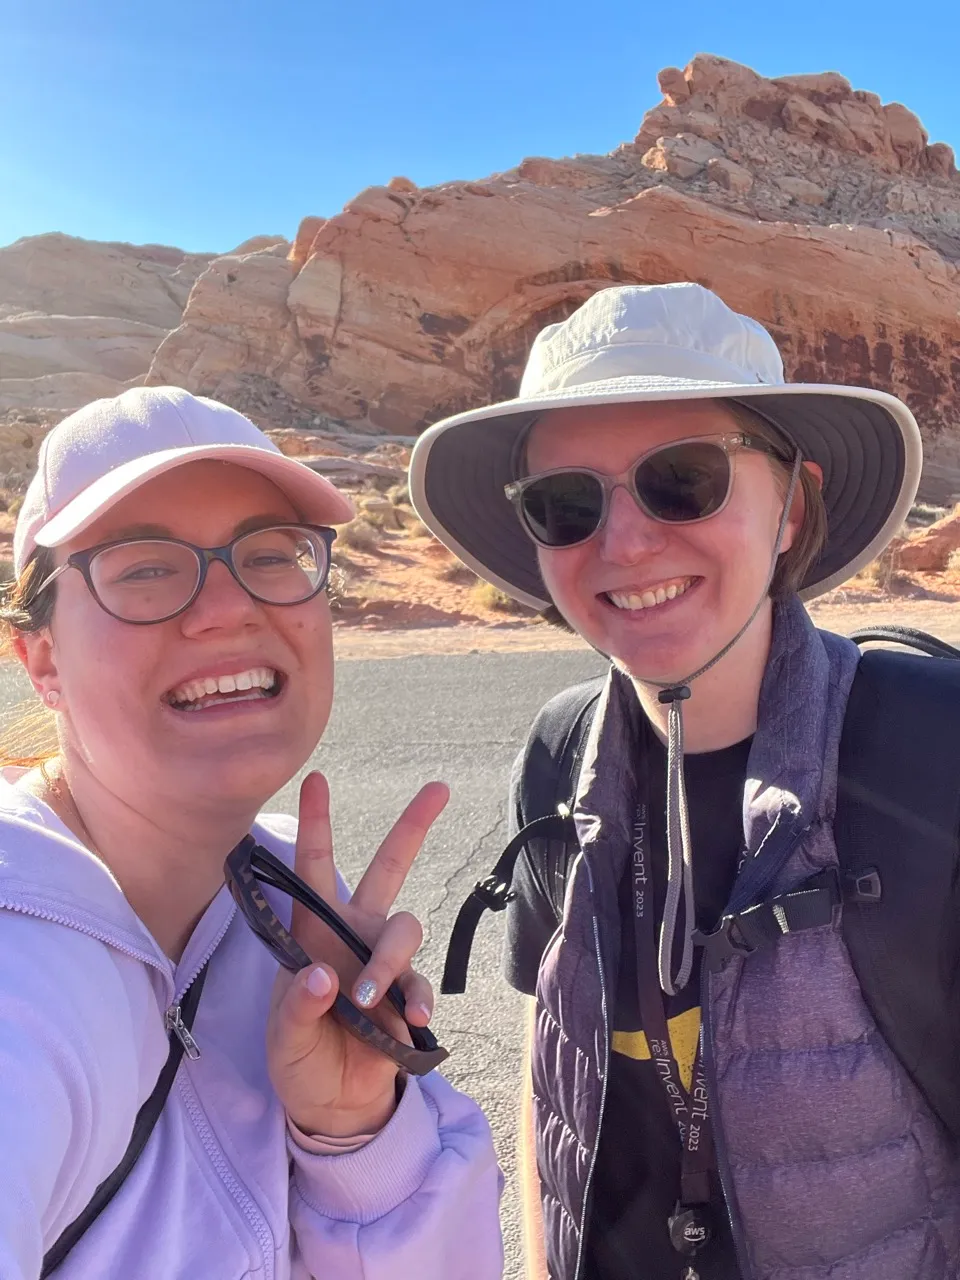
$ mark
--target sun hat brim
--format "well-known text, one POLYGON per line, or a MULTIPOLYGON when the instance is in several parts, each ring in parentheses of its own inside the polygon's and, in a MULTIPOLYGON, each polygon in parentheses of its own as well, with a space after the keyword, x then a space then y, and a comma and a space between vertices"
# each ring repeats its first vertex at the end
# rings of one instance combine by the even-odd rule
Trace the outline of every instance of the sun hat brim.
POLYGON ((647 376, 629 376, 565 387, 561 390, 507 401, 451 416, 427 430, 416 443, 410 465, 410 497, 419 516, 436 537, 477 574, 536 611, 551 605, 539 571, 536 550, 503 489, 512 480, 519 435, 535 417, 551 409, 679 400, 734 399, 753 406, 794 441, 804 458, 821 466, 828 525, 827 543, 802 585, 800 596, 808 600, 841 584, 878 556, 902 526, 914 501, 923 464, 920 431, 910 410, 893 395, 869 389, 828 384, 774 383, 733 383, 647 376))
POLYGON ((148 481, 188 463, 200 461, 219 461, 233 464, 260 473, 285 494, 306 522, 320 524, 343 524, 352 519, 355 513, 352 502, 328 480, 305 465, 281 453, 251 445, 226 444, 177 447, 137 457, 110 470, 86 487, 33 533, 32 542, 47 547, 60 546, 82 533, 114 505, 148 481))

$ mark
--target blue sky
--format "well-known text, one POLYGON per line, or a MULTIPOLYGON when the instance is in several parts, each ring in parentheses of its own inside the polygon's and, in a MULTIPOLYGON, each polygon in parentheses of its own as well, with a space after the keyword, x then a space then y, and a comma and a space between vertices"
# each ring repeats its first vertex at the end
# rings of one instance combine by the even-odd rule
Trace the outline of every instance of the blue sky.
POLYGON ((664 65, 684 65, 698 50, 730 57, 769 76, 830 69, 917 112, 934 139, 960 146, 953 55, 960 45, 960 10, 953 0, 929 0, 922 6, 884 0, 809 0, 804 6, 757 0, 577 3, 566 0, 410 0, 400 4, 374 0, 230 0, 0 0, 0 244, 53 229, 91 238, 174 244, 190 250, 225 251, 254 233, 292 235, 303 214, 335 214, 358 190, 402 173, 422 185, 509 169, 525 156, 607 151, 635 134, 644 112, 660 99, 655 73, 664 65))

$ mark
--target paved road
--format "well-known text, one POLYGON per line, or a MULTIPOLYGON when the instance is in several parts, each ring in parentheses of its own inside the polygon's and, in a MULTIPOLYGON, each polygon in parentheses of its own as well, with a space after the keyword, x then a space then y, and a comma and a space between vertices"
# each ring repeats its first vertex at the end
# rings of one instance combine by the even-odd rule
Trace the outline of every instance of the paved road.
MULTIPOLYGON (((452 784, 452 799, 420 856, 402 903, 424 920, 426 937, 419 965, 438 986, 445 945, 457 909, 477 878, 488 870, 504 842, 506 786, 511 765, 537 709, 553 693, 602 669, 602 660, 592 652, 536 654, 479 653, 463 656, 429 656, 339 663, 334 715, 317 757, 332 786, 337 857, 343 873, 352 883, 399 811, 422 783, 436 777, 452 784)), ((518 1280, 521 1274, 516 1185, 514 1179, 523 998, 510 990, 499 976, 499 950, 504 920, 487 916, 478 934, 467 995, 445 997, 438 1010, 434 1029, 452 1054, 444 1073, 480 1101, 492 1123, 501 1161, 508 1180, 502 1205, 507 1254, 506 1277, 518 1280)), ((295 803, 293 786, 281 796, 285 808, 295 803)))
MULTIPOLYGON (((536 654, 482 653, 339 662, 333 718, 313 765, 323 768, 331 783, 337 855, 342 872, 353 883, 400 810, 423 782, 437 777, 452 784, 453 799, 425 845, 401 902, 425 921, 426 939, 419 966, 439 985, 445 943, 457 909, 477 878, 488 870, 503 843, 506 786, 510 767, 535 712, 551 694, 602 669, 601 659, 587 650, 536 654)), ((478 934, 467 996, 445 998, 438 1011, 434 1030, 453 1053, 446 1075, 480 1101, 492 1123, 507 1184, 503 1204, 508 1280, 519 1280, 521 1272, 514 1175, 521 1038, 521 999, 498 977, 502 918, 487 917, 478 934)), ((16 667, 3 663, 0 667, 0 714, 7 712, 29 692, 16 667)), ((296 781, 280 794, 277 807, 296 812, 296 781)))

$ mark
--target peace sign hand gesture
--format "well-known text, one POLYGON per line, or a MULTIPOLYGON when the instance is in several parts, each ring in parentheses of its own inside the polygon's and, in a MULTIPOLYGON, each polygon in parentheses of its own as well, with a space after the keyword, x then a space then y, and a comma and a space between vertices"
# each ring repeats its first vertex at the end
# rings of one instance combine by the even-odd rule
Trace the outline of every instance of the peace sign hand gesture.
POLYGON ((396 1063, 350 1034, 330 1013, 339 988, 395 1037, 409 1043, 407 1028, 383 997, 392 982, 397 981, 406 999, 406 1018, 412 1026, 426 1026, 432 1016, 433 994, 430 984, 410 968, 422 940, 422 926, 408 911, 388 915, 430 828, 447 803, 450 791, 443 783, 428 783, 412 800, 379 847, 348 903, 338 903, 327 781, 316 771, 302 782, 294 871, 366 941, 374 954, 362 969, 352 952, 320 920, 294 902, 291 933, 317 964, 294 975, 281 967, 276 980, 267 1027, 267 1056, 271 1081, 292 1122, 305 1132, 341 1137, 377 1132, 390 1118, 396 1105, 396 1063))

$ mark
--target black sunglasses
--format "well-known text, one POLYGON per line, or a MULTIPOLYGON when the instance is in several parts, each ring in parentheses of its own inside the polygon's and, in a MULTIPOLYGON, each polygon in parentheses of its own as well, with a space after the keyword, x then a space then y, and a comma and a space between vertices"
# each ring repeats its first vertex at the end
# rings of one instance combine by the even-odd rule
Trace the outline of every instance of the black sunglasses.
POLYGON ((546 548, 569 548, 595 537, 605 524, 614 490, 623 487, 652 519, 668 524, 693 523, 707 519, 722 511, 730 497, 733 476, 732 455, 742 448, 782 457, 779 451, 762 438, 736 433, 695 437, 658 446, 641 455, 625 472, 614 476, 584 468, 555 469, 507 484, 503 492, 514 505, 525 530, 536 543, 546 548))
MULTIPOLYGON (((267 901, 261 886, 266 885, 283 892, 308 909, 333 931, 364 965, 371 959, 371 948, 328 904, 282 862, 248 835, 231 852, 225 862, 225 879, 241 913, 252 930, 280 964, 294 973, 315 963, 279 919, 267 901)), ((413 1044, 409 1045, 394 1038, 338 992, 333 1008, 334 1014, 347 1031, 366 1044, 384 1054, 411 1074, 426 1075, 449 1056, 448 1051, 440 1046, 429 1029, 406 1025, 413 1044)), ((388 990, 387 998, 398 1015, 405 1020, 405 998, 395 982, 388 990)))

